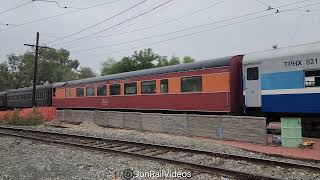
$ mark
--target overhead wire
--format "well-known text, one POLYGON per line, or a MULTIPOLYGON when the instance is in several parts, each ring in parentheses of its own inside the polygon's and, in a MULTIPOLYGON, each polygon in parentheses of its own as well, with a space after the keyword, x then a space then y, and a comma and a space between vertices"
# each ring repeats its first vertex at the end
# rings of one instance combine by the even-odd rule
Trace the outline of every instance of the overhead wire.
POLYGON ((54 3, 60 8, 64 8, 65 9, 69 8, 74 9, 82 9, 80 8, 65 6, 63 6, 58 3, 57 1, 49 0, 33 0, 34 2, 38 1, 36 2, 43 2, 54 3))
POLYGON ((113 34, 102 36, 104 35, 92 37, 93 38, 103 38, 118 35, 126 34, 134 32, 136 32, 144 30, 151 29, 157 27, 161 25, 167 24, 171 22, 177 21, 181 19, 190 15, 193 15, 203 11, 209 9, 218 5, 224 2, 225 1, 219 1, 221 2, 216 2, 211 5, 204 8, 199 9, 195 11, 193 11, 178 17, 179 18, 175 18, 169 19, 163 22, 150 26, 149 26, 142 28, 129 31, 123 32, 117 34, 113 34))
MULTIPOLYGON (((171 19, 167 21, 165 21, 165 22, 154 25, 141 28, 129 31, 122 32, 114 34, 111 34, 103 36, 96 36, 99 37, 107 37, 116 36, 126 34, 128 34, 133 32, 137 32, 145 30, 154 28, 160 25, 165 24, 169 22, 175 21, 173 20, 175 19, 171 19)), ((249 13, 242 15, 241 16, 229 19, 226 19, 227 21, 244 17, 261 13, 268 11, 273 9, 274 8, 270 8, 266 9, 263 10, 259 11, 258 11, 251 13, 249 13)), ((308 1, 312 1, 310 0, 302 0, 304 1, 299 1, 294 3, 290 3, 290 5, 294 5, 299 3, 303 3, 308 1)), ((277 8, 282 8, 282 6, 278 6, 277 8)), ((283 7, 287 6, 288 5, 283 5, 283 7)))
MULTIPOLYGON (((170 22, 177 21, 180 19, 181 19, 189 15, 193 15, 195 14, 211 8, 216 6, 224 2, 225 1, 219 1, 221 2, 216 2, 212 4, 211 5, 204 8, 199 9, 195 11, 193 11, 189 13, 183 15, 177 18, 174 18, 164 22, 157 24, 151 27, 153 27, 153 28, 157 26, 165 24, 170 22)), ((109 36, 93 36, 95 37, 91 37, 91 39, 107 37, 109 36)), ((74 46, 70 48, 72 49, 79 46, 78 44, 77 46, 74 46)), ((64 47, 66 47, 65 45, 64 47)))
POLYGON ((254 0, 257 2, 265 6, 270 6, 268 5, 264 2, 260 0, 254 0))
POLYGON ((231 23, 224 25, 209 29, 207 29, 191 33, 174 37, 149 43, 144 44, 130 48, 122 49, 118 51, 114 51, 109 53, 105 53, 100 55, 95 55, 96 57, 101 56, 108 54, 113 54, 121 52, 125 50, 128 50, 135 49, 147 46, 149 46, 162 43, 165 42, 174 40, 186 37, 191 36, 202 33, 211 31, 220 29, 234 25, 239 24, 250 21, 258 19, 269 16, 276 14, 275 12, 270 14, 264 15, 263 15, 256 17, 240 21, 232 23, 231 23))
POLYGON ((22 23, 18 24, 17 24, 13 27, 6 28, 2 29, 0 29, 0 31, 4 31, 13 29, 19 27, 35 23, 44 21, 58 17, 75 13, 89 9, 95 8, 98 7, 107 5, 116 3, 123 0, 114 0, 114 1, 102 3, 91 6, 90 6, 83 8, 75 10, 62 13, 51 16, 45 17, 46 18, 41 18, 37 19, 22 23))
POLYGON ((61 40, 68 38, 85 31, 93 28, 110 20, 122 14, 123 14, 128 11, 142 4, 143 3, 144 3, 148 0, 144 0, 140 2, 136 4, 135 4, 132 6, 114 15, 96 23, 90 26, 73 33, 69 35, 61 37, 62 38, 58 38, 52 41, 46 43, 48 44, 61 40))
MULTIPOLYGON (((193 26, 186 28, 161 34, 155 35, 150 36, 133 40, 115 44, 111 45, 98 46, 96 47, 86 49, 78 50, 79 51, 89 51, 99 49, 101 49, 112 46, 116 46, 134 42, 140 41, 153 38, 165 36, 182 32, 187 31, 188 31, 205 27, 216 24, 222 23, 239 19, 250 16, 262 13, 267 11, 269 10, 262 10, 264 11, 259 11, 251 13, 247 13, 239 16, 234 17, 221 20, 215 21, 200 25, 193 26)), ((291 3, 289 4, 277 7, 278 9, 292 5, 294 5, 291 3)), ((303 8, 307 6, 300 6, 302 7, 297 7, 299 8, 303 8)), ((277 11, 274 13, 278 13, 277 11)), ((311 5, 316 5, 314 4, 313 4, 311 5)), ((295 2, 294 4, 296 4, 295 2)), ((318 4, 317 2, 316 4, 318 4)))
MULTIPOLYGON (((138 20, 134 22, 127 25, 125 26, 128 27, 129 27, 139 23, 140 22, 145 20, 143 19, 139 19, 141 20, 138 20)), ((172 1, 172 3, 166 4, 168 5, 163 7, 163 8, 167 8, 167 9, 171 7, 176 4, 176 1, 172 1)), ((151 14, 149 15, 152 16, 164 10, 162 9, 158 9, 158 10, 151 14)), ((160 0, 158 2, 150 6, 150 8, 154 6, 154 5, 159 3, 160 2, 162 1, 160 0)), ((94 39, 95 37, 91 37, 94 39)), ((119 28, 118 28, 116 29, 121 29, 119 28)), ((100 36, 95 36, 98 37, 100 36)))
MULTIPOLYGON (((266 17, 285 12, 288 12, 286 11, 276 11, 271 13, 255 17, 243 20, 236 22, 231 23, 224 25, 212 28, 186 34, 162 40, 150 43, 142 44, 144 45, 137 46, 130 48, 123 49, 118 51, 114 51, 110 53, 116 53, 121 52, 124 50, 128 50, 140 48, 146 46, 154 45, 157 44, 169 41, 186 37, 191 36, 202 33, 211 31, 220 29, 234 25, 239 24, 250 21, 266 17)), ((316 4, 320 4, 320 3, 316 3, 314 4, 310 4, 305 6, 294 8, 293 9, 301 8, 314 5, 316 4)), ((95 55, 98 56, 106 55, 106 53, 99 55, 95 55)), ((108 54, 110 54, 109 52, 108 54)))
MULTIPOLYGON (((176 4, 176 1, 172 1, 172 3, 166 4, 169 6, 163 6, 161 10, 161 8, 158 9, 158 11, 156 11, 150 14, 150 16, 152 16, 164 10, 162 9, 164 8, 166 8, 167 9, 171 7, 176 4)), ((73 49, 80 46, 81 44, 78 43, 78 44, 72 46, 72 44, 71 44, 64 46, 64 48, 73 49)), ((136 24, 142 21, 144 21, 144 19, 141 19, 137 21, 132 22, 134 23, 128 24, 126 25, 126 29, 127 28, 136 24)), ((148 8, 144 8, 146 9, 144 10, 152 8, 157 4, 158 4, 163 0, 158 0, 157 2, 152 4, 153 5, 148 6, 148 8)), ((94 39, 98 37, 99 36, 92 36, 94 37, 90 37, 90 39, 94 39)), ((118 27, 114 30, 118 30, 122 27, 118 27)), ((74 37, 73 39, 75 39, 74 37)), ((77 43, 76 41, 75 43, 77 43)))
MULTIPOLYGON (((291 37, 290 38, 290 43, 288 44, 291 44, 295 38, 297 34, 301 24, 304 18, 308 12, 304 12, 299 19, 299 20, 296 25, 293 33, 291 37)), ((290 34, 289 35, 290 37, 290 34)))
POLYGON ((14 7, 0 12, 0 15, 6 13, 6 12, 10 12, 11 11, 19 8, 27 5, 33 3, 33 0, 26 2, 21 4, 14 7))
POLYGON ((163 6, 173 1, 174 0, 169 0, 151 9, 137 15, 121 22, 109 27, 98 31, 82 37, 78 38, 74 40, 69 41, 64 43, 59 43, 62 44, 66 44, 81 40, 86 38, 91 37, 94 35, 107 31, 111 29, 119 26, 125 23, 133 20, 144 15, 149 13, 150 12, 163 6))

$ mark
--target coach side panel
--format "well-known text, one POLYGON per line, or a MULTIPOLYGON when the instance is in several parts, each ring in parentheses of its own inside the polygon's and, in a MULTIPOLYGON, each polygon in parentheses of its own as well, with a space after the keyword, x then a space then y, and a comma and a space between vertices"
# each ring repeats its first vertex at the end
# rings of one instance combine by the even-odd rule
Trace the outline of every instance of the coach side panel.
POLYGON ((53 105, 59 108, 85 108, 108 109, 124 109, 147 110, 161 110, 184 111, 204 111, 230 113, 231 109, 230 82, 230 71, 229 66, 209 69, 175 73, 133 78, 93 84, 80 85, 72 87, 61 87, 56 89, 56 96, 53 100, 53 105), (98 92, 102 87, 106 89, 106 93, 102 94, 98 92))

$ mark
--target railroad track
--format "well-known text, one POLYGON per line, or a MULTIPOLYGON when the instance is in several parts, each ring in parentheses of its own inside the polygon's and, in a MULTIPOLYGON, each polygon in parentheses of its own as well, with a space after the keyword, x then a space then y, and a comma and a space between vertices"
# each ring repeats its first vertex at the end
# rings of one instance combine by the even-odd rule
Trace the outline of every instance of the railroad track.
POLYGON ((25 138, 42 141, 49 143, 53 143, 79 147, 88 149, 127 155, 176 165, 199 172, 211 174, 219 174, 223 176, 227 176, 234 177, 238 179, 277 179, 277 178, 237 171, 230 169, 226 169, 221 167, 205 165, 181 160, 185 158, 180 156, 172 158, 165 157, 168 154, 184 152, 188 157, 198 155, 204 155, 215 158, 219 157, 220 158, 232 160, 239 160, 266 166, 279 166, 285 168, 294 168, 303 169, 311 171, 320 172, 320 167, 304 164, 298 164, 281 161, 277 161, 266 159, 257 158, 228 154, 218 153, 186 148, 153 144, 129 141, 121 140, 109 139, 86 136, 75 134, 68 134, 53 132, 33 130, 9 127, 0 127, 0 135, 12 136, 16 137, 25 138))

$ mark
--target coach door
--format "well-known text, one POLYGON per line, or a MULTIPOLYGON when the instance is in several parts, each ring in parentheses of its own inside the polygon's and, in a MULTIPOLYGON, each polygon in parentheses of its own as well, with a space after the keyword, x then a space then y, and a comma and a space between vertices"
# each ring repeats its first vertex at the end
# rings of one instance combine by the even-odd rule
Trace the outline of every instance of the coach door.
POLYGON ((245 97, 246 107, 261 107, 260 80, 260 75, 259 71, 260 69, 258 65, 257 64, 255 65, 249 65, 245 67, 245 83, 246 81, 245 88, 245 97))

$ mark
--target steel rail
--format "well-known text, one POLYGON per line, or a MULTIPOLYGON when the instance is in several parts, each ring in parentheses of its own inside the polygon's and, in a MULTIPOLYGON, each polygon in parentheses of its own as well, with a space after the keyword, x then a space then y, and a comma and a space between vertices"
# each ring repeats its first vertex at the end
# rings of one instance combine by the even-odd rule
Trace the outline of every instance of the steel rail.
POLYGON ((53 132, 34 130, 20 128, 6 127, 0 127, 0 134, 9 136, 13 136, 23 138, 27 138, 35 140, 44 141, 48 143, 52 143, 75 146, 95 150, 106 151, 116 153, 131 155, 147 159, 153 160, 160 161, 181 166, 203 172, 210 173, 226 174, 237 178, 246 179, 276 179, 276 178, 257 175, 231 170, 215 167, 192 163, 160 157, 152 155, 148 155, 148 153, 143 153, 121 150, 121 148, 125 147, 124 149, 132 149, 132 146, 141 147, 152 148, 156 149, 165 150, 165 153, 169 151, 172 152, 182 152, 186 153, 206 155, 228 159, 237 160, 241 160, 270 166, 275 165, 291 168, 300 168, 307 169, 313 171, 319 171, 320 167, 308 165, 290 163, 286 162, 270 160, 266 159, 243 156, 228 154, 205 151, 193 149, 170 146, 160 145, 130 141, 110 139, 100 138, 89 136, 85 136, 73 134, 69 134, 53 132), (76 138, 81 140, 81 143, 73 141, 67 142, 68 138, 76 138), (82 140, 89 140, 89 144, 82 142, 82 140), (102 147, 106 145, 110 147, 102 147), (114 148, 120 147, 118 150, 114 148), (106 144, 100 144, 102 143, 108 143, 106 144), (128 144, 130 148, 127 148, 128 144), (27 134, 20 134, 25 133, 27 134))

